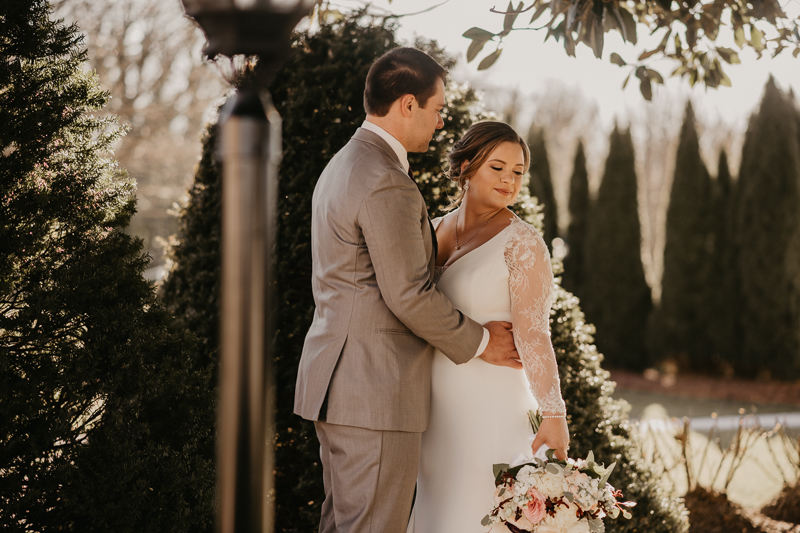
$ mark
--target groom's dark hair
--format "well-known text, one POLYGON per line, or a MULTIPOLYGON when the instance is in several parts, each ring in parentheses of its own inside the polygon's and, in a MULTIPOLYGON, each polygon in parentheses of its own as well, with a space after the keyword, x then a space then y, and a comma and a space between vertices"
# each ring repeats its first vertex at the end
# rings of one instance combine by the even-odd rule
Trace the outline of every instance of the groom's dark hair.
POLYGON ((375 61, 368 72, 364 94, 364 108, 367 114, 381 117, 387 115, 393 103, 403 95, 412 94, 423 108, 436 91, 436 82, 439 78, 445 83, 447 70, 431 57, 418 49, 406 47, 399 47, 388 52, 375 61))

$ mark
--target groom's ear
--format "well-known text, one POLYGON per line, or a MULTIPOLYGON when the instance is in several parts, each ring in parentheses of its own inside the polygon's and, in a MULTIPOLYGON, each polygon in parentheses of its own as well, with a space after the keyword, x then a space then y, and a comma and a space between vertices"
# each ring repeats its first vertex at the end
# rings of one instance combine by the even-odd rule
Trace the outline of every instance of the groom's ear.
POLYGON ((414 95, 410 94, 406 94, 399 98, 400 105, 400 109, 402 114, 405 118, 410 118, 412 115, 414 107, 418 104, 414 95))

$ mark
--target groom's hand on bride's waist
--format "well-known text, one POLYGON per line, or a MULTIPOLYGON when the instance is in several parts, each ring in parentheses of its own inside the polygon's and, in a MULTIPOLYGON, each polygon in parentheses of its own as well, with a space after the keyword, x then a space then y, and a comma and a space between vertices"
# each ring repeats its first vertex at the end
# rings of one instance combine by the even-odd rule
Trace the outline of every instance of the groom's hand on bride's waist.
POLYGON ((512 324, 508 322, 498 321, 485 323, 484 326, 489 332, 490 338, 485 350, 481 353, 479 357, 491 364, 519 369, 523 368, 518 355, 514 342, 512 331, 512 324))

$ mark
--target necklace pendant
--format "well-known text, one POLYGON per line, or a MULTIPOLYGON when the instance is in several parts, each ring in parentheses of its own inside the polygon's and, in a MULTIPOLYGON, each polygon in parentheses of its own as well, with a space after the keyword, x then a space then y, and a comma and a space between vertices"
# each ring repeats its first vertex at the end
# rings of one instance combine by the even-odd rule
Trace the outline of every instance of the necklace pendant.
POLYGON ((461 248, 460 246, 456 246, 455 248, 456 250, 460 250, 461 248))

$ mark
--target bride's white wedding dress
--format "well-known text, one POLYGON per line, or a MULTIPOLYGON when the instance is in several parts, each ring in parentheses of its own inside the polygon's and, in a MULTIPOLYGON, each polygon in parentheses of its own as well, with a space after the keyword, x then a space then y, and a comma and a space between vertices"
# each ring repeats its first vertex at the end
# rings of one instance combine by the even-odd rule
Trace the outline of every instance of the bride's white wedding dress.
MULTIPOLYGON (((431 415, 429 427, 423 434, 416 498, 407 533, 478 533, 486 531, 480 521, 492 507, 494 488, 493 463, 510 463, 518 453, 531 453, 531 432, 527 412, 539 406, 544 412, 564 412, 556 363, 549 335, 549 317, 552 289, 552 274, 548 250, 541 236, 532 226, 514 216, 510 225, 484 244, 468 253, 438 272, 437 286, 457 308, 479 323, 494 321, 512 321, 515 341, 525 371, 492 365, 479 358, 457 366, 438 350, 433 357, 431 415)), ((437 228, 441 218, 432 221, 437 228)))

